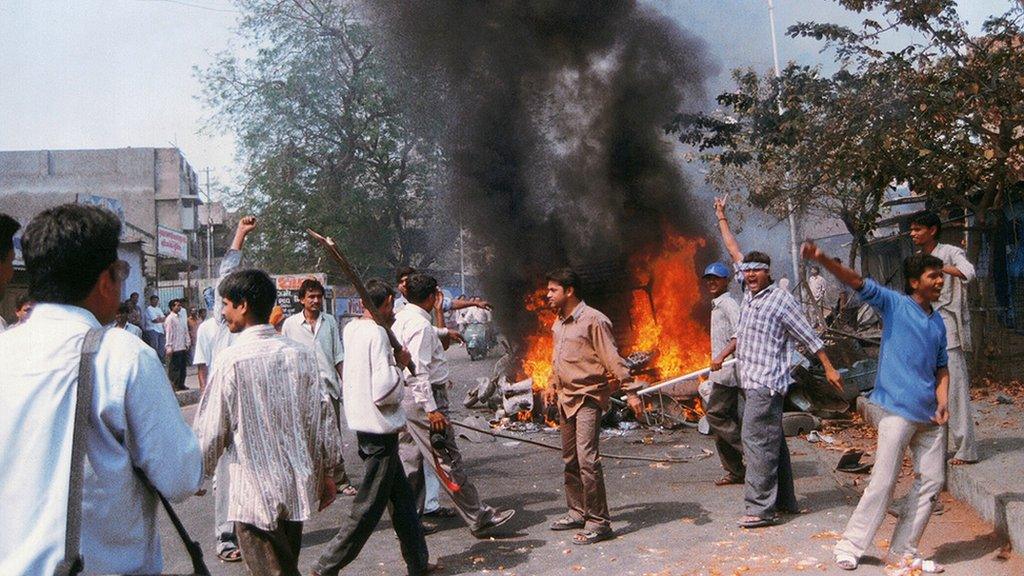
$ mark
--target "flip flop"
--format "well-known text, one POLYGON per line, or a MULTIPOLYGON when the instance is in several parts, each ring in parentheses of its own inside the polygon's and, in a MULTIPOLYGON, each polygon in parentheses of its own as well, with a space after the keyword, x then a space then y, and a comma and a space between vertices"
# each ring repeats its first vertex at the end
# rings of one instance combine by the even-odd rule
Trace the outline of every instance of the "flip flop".
POLYGON ((919 558, 915 558, 910 567, 914 569, 919 569, 926 574, 936 574, 945 572, 945 567, 932 560, 927 560, 919 558))
POLYGON ((598 531, 586 530, 578 533, 574 536, 572 541, 574 545, 588 545, 614 538, 614 531, 610 530, 598 531))
POLYGON ((774 516, 769 518, 753 517, 748 518, 746 517, 737 522, 741 528, 747 528, 747 529, 772 526, 779 522, 779 516, 774 516))
POLYGON ((550 530, 559 531, 578 529, 584 528, 585 524, 582 520, 576 520, 569 516, 565 516, 552 522, 549 526, 550 530))
POLYGON ((350 496, 348 497, 354 496, 358 493, 358 489, 350 484, 338 489, 338 493, 344 496, 350 496))
POLYGON ((219 560, 228 563, 238 562, 242 560, 242 554, 240 548, 226 548, 216 553, 219 560))

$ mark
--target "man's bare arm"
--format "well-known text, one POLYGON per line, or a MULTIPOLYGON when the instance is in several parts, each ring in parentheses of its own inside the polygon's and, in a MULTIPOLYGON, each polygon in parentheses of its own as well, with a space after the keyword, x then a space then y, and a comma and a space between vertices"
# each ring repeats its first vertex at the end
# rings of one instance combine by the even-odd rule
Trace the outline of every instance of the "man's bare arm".
POLYGON ((856 290, 862 289, 864 283, 864 279, 859 273, 852 269, 845 266, 829 257, 811 241, 805 241, 801 249, 802 257, 807 260, 812 260, 817 262, 832 274, 840 281, 856 290))
POLYGON ((743 254, 737 241, 729 226, 725 213, 726 199, 724 198, 716 198, 714 204, 720 232, 726 247, 734 263, 740 263, 743 259, 743 254))
POLYGON ((256 227, 256 218, 253 216, 244 216, 239 222, 236 228, 235 234, 230 247, 233 250, 241 250, 244 244, 245 237, 256 227))

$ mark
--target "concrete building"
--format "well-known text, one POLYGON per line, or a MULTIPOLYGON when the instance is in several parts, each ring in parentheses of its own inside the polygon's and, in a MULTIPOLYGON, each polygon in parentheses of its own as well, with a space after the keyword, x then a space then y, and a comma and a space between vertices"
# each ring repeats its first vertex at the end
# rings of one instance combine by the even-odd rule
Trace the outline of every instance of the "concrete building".
MULTIPOLYGON (((197 241, 199 191, 196 173, 177 148, 125 148, 121 149, 84 150, 0 151, 0 209, 26 226, 34 215, 47 208, 64 203, 87 203, 105 205, 118 212, 124 227, 121 250, 122 256, 132 265, 133 271, 125 286, 125 297, 132 292, 146 293, 155 289, 161 279, 171 279, 195 269, 198 254, 197 241), (188 252, 185 258, 158 256, 157 239, 161 230, 172 238, 182 234, 188 252)), ((0 307, 0 314, 9 317, 11 302, 24 287, 24 274, 15 276, 15 281, 0 307)))

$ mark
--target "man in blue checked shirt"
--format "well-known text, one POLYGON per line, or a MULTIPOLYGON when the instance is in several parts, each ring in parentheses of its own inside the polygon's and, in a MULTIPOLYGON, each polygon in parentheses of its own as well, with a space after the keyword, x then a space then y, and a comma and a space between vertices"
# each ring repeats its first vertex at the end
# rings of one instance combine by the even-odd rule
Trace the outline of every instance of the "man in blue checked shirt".
POLYGON ((799 303, 788 291, 778 288, 771 278, 769 255, 756 251, 743 255, 725 217, 725 199, 717 199, 715 203, 721 234, 745 289, 736 335, 731 344, 712 360, 712 370, 720 369, 724 359, 734 352, 738 362, 741 388, 744 392, 745 402, 741 434, 746 465, 745 488, 745 515, 739 522, 740 527, 751 528, 774 525, 779 519, 778 513, 797 513, 799 508, 795 493, 791 463, 782 427, 783 406, 786 392, 791 381, 790 359, 797 341, 818 358, 824 368, 827 380, 841 392, 842 386, 841 377, 823 350, 823 343, 812 328, 799 303))
POLYGON ((931 255, 917 254, 907 258, 903 265, 906 295, 887 289, 830 259, 811 242, 803 245, 803 257, 820 263, 841 281, 857 291, 861 299, 876 309, 882 317, 883 329, 878 372, 870 401, 882 410, 879 420, 875 463, 869 484, 834 550, 836 563, 842 569, 853 570, 870 544, 886 513, 901 467, 905 450, 909 446, 912 452, 916 479, 904 503, 888 551, 888 561, 931 573, 941 572, 943 568, 932 561, 920 558, 917 546, 930 517, 934 503, 945 481, 945 425, 949 418, 948 405, 949 377, 946 328, 937 306, 944 286, 943 261, 931 255))

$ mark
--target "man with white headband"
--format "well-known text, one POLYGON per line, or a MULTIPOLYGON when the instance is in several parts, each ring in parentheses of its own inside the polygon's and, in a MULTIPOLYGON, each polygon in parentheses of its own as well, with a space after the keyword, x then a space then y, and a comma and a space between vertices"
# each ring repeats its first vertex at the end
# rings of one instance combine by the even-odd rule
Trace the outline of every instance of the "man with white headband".
POLYGON ((774 525, 779 519, 778 513, 797 513, 799 508, 795 493, 791 463, 782 427, 783 403, 790 381, 790 359, 795 344, 800 343, 819 359, 824 368, 827 381, 842 391, 841 377, 823 350, 823 343, 814 331, 799 304, 792 294, 777 287, 770 275, 770 257, 763 252, 753 251, 744 256, 729 227, 725 212, 725 199, 716 199, 715 206, 720 230, 738 277, 745 287, 738 326, 734 340, 712 360, 712 369, 720 368, 724 359, 734 352, 738 362, 741 387, 746 395, 741 431, 746 466, 745 487, 745 515, 739 522, 740 527, 751 528, 774 525))

